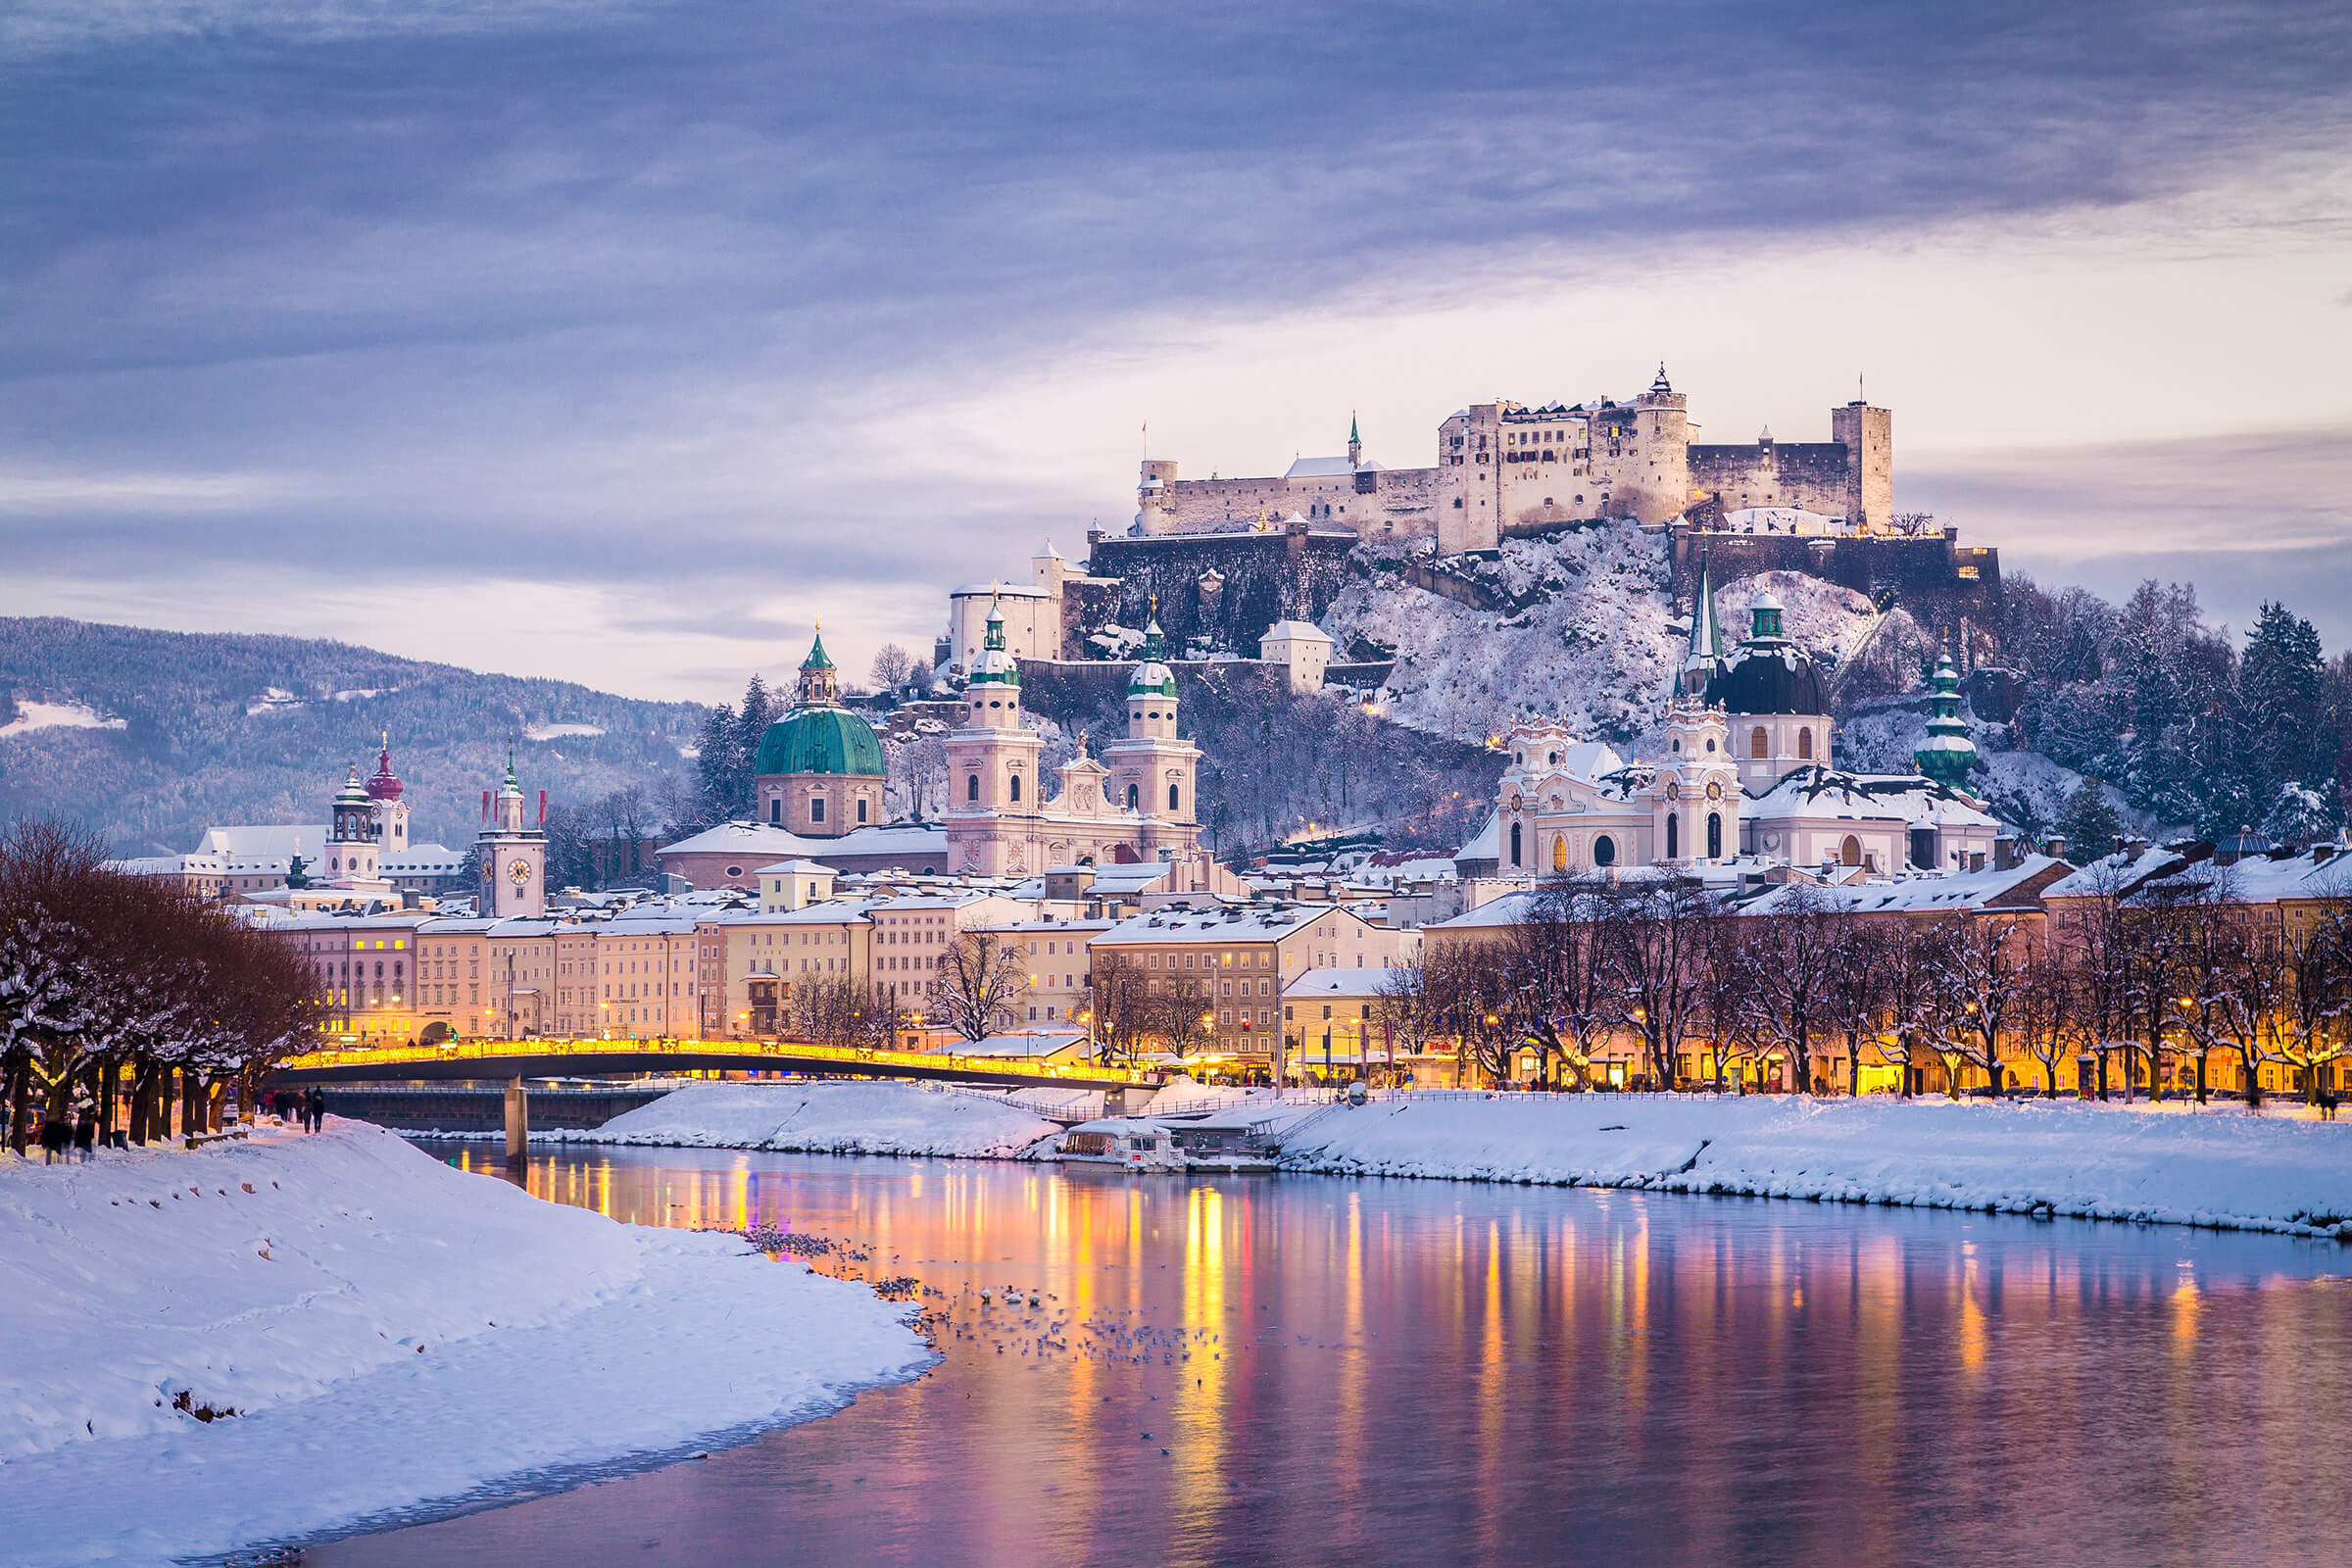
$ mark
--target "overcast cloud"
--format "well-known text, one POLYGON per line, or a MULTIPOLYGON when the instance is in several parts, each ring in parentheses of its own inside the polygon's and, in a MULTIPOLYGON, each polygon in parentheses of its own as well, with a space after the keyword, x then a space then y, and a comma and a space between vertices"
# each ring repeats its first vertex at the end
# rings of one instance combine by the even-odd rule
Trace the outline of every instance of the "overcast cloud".
POLYGON ((2346 643, 2347 476, 2352 34, 2339 7, 1650 5, 1628 7, 974 8, 954 6, 31 6, 0 29, 0 530, 11 564, 0 606, 188 627, 303 632, 647 695, 711 698, 795 661, 811 615, 855 663, 886 637, 927 646, 952 582, 1020 571, 1038 540, 1126 524, 1142 425, 1191 471, 1259 471, 1339 443, 1355 409, 1384 462, 1427 463, 1438 418, 1472 397, 1622 394, 1667 359, 1711 439, 1817 438, 1858 370, 1896 412, 1898 503, 1944 513, 2028 570, 2112 589, 2152 570, 2194 573, 2223 614, 2281 594, 2346 643))

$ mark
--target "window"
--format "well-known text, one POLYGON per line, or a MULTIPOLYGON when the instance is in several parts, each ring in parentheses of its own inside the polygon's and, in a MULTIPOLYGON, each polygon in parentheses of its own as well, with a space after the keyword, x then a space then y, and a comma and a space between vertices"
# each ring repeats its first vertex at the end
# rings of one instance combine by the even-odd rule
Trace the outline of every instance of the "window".
POLYGON ((1798 740, 1798 756, 1800 760, 1811 760, 1814 756, 1812 731, 1807 727, 1800 730, 1798 740))
POLYGON ((977 774, 972 774, 967 777, 967 802, 977 802, 979 798, 979 780, 977 774))
POLYGON ((867 822, 868 812, 868 802, 861 797, 857 803, 856 820, 861 824, 867 822))
POLYGON ((1168 808, 1171 812, 1177 811, 1180 808, 1179 803, 1179 786, 1170 783, 1168 790, 1168 808))
POLYGON ((1750 745, 1752 759, 1765 759, 1768 755, 1768 744, 1766 730, 1760 725, 1751 730, 1750 745))
POLYGON ((1666 858, 1671 859, 1679 858, 1679 816, 1670 813, 1666 822, 1666 858))
POLYGON ((1137 785, 1131 784, 1127 787, 1126 798, 1126 807, 1130 811, 1138 808, 1139 792, 1137 785))
POLYGON ((821 823, 825 821, 825 800, 822 796, 812 797, 810 802, 811 813, 811 821, 815 823, 821 823))
POLYGON ((1843 840, 1840 853, 1841 862, 1847 866, 1860 866, 1863 862, 1862 851, 1858 838, 1849 834, 1843 840))
POLYGON ((781 817, 781 797, 770 798, 770 820, 772 825, 780 825, 781 817))
POLYGON ((1555 837, 1552 846, 1552 868, 1555 873, 1565 873, 1568 868, 1568 857, 1567 844, 1564 837, 1555 837))
POLYGON ((1015 803, 1021 800, 1022 785, 1020 776, 1016 773, 1009 778, 1009 799, 1015 803))
POLYGON ((1612 837, 1604 835, 1595 840, 1593 848, 1593 858, 1595 865, 1606 867, 1614 864, 1616 859, 1616 851, 1612 837))
POLYGON ((1707 857, 1712 859, 1721 858, 1723 854, 1723 843, 1722 820, 1720 813, 1710 812, 1707 821, 1707 857))
POLYGON ((1510 863, 1515 866, 1523 864, 1522 850, 1522 824, 1512 823, 1510 830, 1510 863))

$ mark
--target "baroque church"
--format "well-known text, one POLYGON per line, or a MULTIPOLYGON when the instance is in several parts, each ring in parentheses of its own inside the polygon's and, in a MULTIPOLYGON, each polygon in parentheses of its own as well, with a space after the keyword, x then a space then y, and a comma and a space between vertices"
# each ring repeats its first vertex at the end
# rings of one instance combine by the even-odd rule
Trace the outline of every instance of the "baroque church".
POLYGON ((1126 694, 1125 736, 1102 747, 1101 760, 1089 756, 1083 734, 1078 755, 1057 771, 1058 788, 1049 803, 1040 774, 1041 736, 1021 724, 1019 663, 1007 649, 1002 613, 992 606, 983 648, 967 677, 965 724, 947 740, 951 806, 944 816, 953 870, 989 875, 1033 873, 1053 866, 1197 858, 1200 842, 1195 791, 1200 751, 1177 735, 1178 694, 1157 618, 1152 620, 1126 694))
POLYGON ((1916 755, 1918 774, 1865 775, 1833 767, 1834 726, 1825 672, 1785 634, 1785 608, 1768 593, 1753 604, 1747 635, 1727 653, 1703 564, 1687 652, 1674 683, 1664 725, 1665 755, 1631 764, 1605 745, 1578 740, 1556 723, 1521 724, 1509 737, 1511 761, 1500 782, 1494 851, 1497 873, 1507 877, 1580 874, 1621 866, 1703 867, 1736 861, 1812 869, 1838 880, 1888 876, 1900 870, 1950 871, 1979 866, 1991 852, 1998 824, 1963 788, 1977 756, 1958 712, 1957 676, 1945 659, 1932 680, 1930 737, 1916 755))

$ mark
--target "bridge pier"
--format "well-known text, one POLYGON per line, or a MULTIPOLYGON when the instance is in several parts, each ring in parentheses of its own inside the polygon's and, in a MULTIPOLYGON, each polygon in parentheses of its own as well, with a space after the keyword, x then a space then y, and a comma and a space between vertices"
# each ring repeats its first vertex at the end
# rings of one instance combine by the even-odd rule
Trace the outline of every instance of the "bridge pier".
POLYGON ((518 1076, 508 1081, 505 1092, 505 1157, 510 1166, 522 1163, 526 1155, 528 1126, 527 1096, 523 1080, 518 1076))

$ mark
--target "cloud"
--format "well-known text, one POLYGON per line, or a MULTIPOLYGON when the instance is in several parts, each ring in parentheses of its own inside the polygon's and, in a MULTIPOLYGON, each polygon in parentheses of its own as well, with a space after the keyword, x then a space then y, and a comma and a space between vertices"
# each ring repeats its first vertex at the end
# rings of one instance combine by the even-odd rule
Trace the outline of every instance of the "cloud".
MULTIPOLYGON (((1128 514, 1134 426, 1161 417, 1198 466, 1264 466, 1358 404, 1377 411, 1386 462, 1424 462, 1436 416, 1468 398, 1539 383, 1580 394, 1671 352, 1716 425, 1808 428, 1860 366, 1906 391, 1904 429, 1964 446, 2002 411, 2047 447, 2115 438, 2094 400, 2037 397, 2019 384, 2049 342, 2188 408, 2257 344, 2299 376, 2335 364, 2309 325, 2341 253, 2350 24, 2330 6, 1858 6, 1025 8, 885 3, 826 13, 713 5, 65 5, 43 0, 0 30, 0 452, 56 490, 4 492, 0 532, 24 600, 173 604, 175 581, 213 585, 194 605, 228 628, 318 601, 318 574, 374 588, 364 621, 415 629, 483 583, 536 582, 628 653, 610 659, 566 634, 540 650, 659 688, 828 609, 845 646, 928 641, 945 586, 1128 514), (2133 280, 2129 312, 2079 305, 2091 276, 2133 280), (2210 284, 2261 256, 2258 290, 2210 284)), ((528 639, 500 631, 499 658, 530 659, 528 639)))

